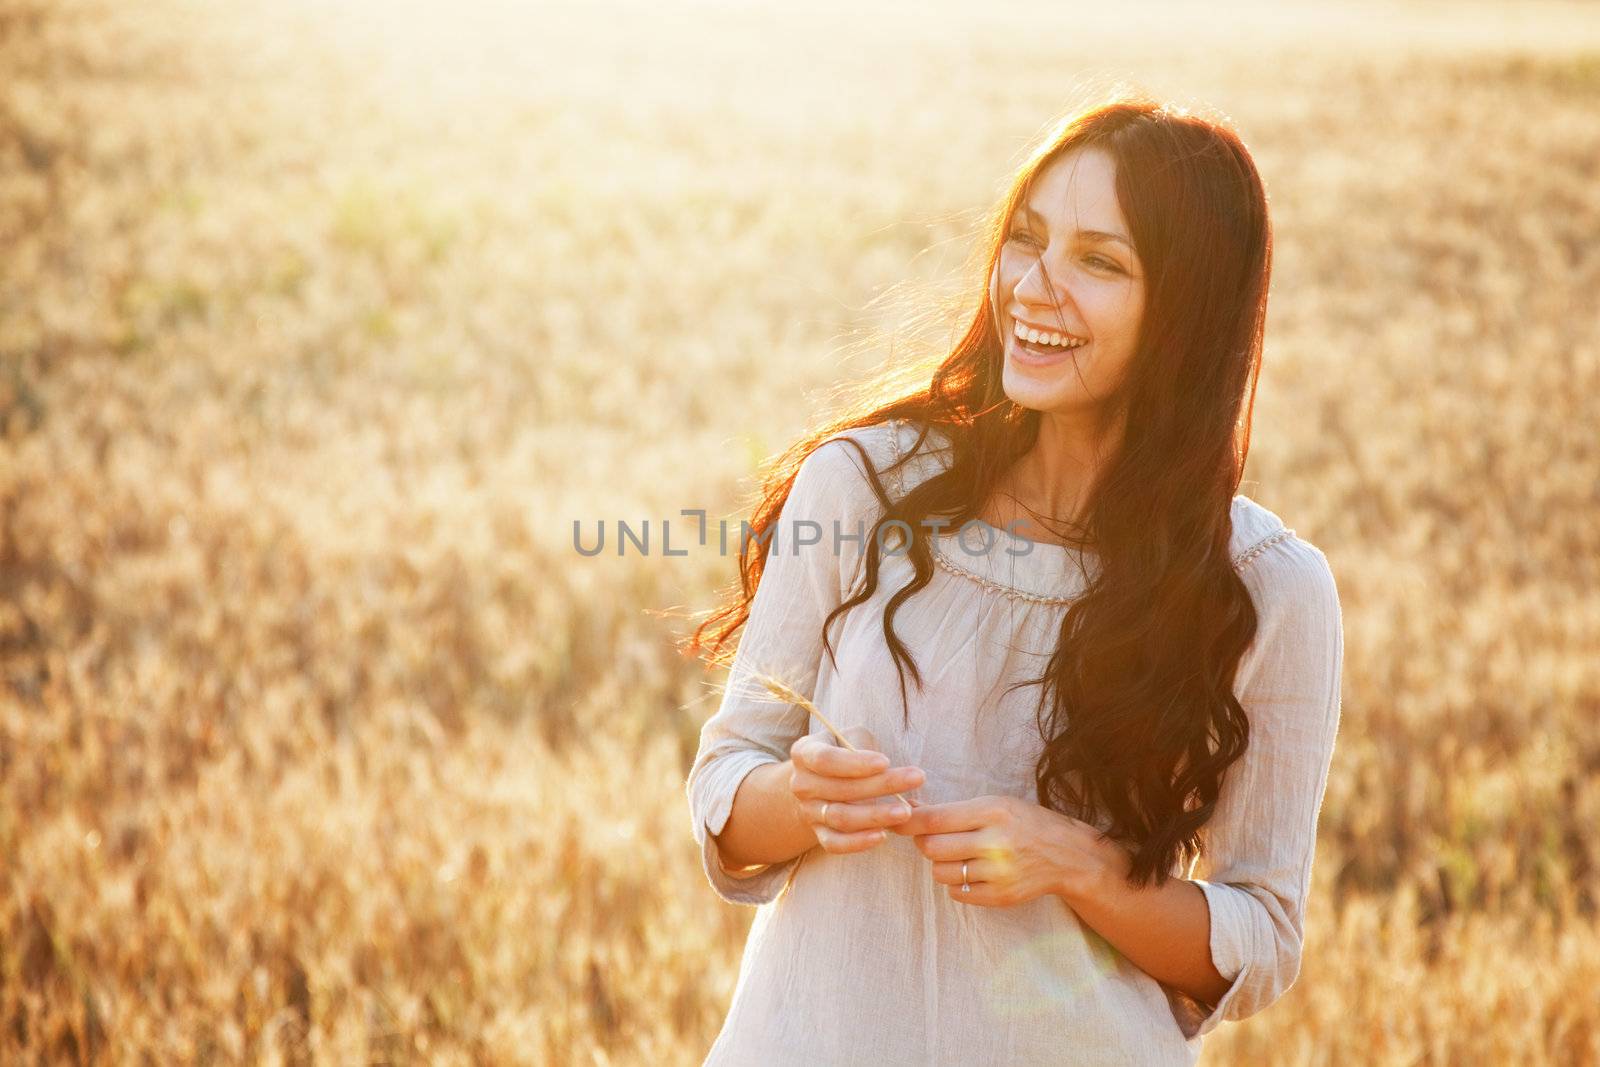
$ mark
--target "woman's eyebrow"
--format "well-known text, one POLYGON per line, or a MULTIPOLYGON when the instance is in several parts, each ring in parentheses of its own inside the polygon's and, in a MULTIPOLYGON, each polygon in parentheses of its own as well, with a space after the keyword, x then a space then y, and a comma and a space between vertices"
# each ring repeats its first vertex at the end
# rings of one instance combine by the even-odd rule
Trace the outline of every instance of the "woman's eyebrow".
MULTIPOLYGON (((1089 229, 1079 229, 1077 232, 1079 236, 1095 241, 1106 241, 1119 242, 1127 246, 1130 250, 1133 248, 1131 240, 1123 234, 1105 231, 1089 229)), ((1030 205, 1025 203, 1020 207, 1024 213, 1040 223, 1045 224, 1044 216, 1030 205)))

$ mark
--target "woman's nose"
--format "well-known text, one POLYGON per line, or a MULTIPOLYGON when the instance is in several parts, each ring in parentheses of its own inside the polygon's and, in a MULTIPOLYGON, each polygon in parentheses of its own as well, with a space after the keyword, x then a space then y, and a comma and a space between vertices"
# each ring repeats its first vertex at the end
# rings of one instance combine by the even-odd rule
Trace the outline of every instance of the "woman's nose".
POLYGON ((1044 307, 1069 304, 1071 300, 1065 269, 1053 269, 1041 258, 1035 260, 1015 285, 1014 296, 1019 303, 1044 307))

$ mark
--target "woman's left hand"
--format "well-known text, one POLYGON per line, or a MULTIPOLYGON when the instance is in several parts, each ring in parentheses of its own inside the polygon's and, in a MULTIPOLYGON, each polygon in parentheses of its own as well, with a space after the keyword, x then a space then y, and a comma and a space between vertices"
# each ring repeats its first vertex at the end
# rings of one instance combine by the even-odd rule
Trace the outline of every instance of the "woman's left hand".
POLYGON ((1102 838, 1093 825, 1014 796, 983 796, 964 801, 916 806, 908 819, 890 828, 893 832, 914 837, 918 849, 932 861, 933 880, 946 886, 952 901, 983 906, 1006 907, 1027 902, 1047 894, 1060 895, 1069 903, 1080 894, 1092 893, 1110 877, 1125 877, 1129 856, 1113 841, 1102 838), (970 891, 962 892, 964 861, 970 891))

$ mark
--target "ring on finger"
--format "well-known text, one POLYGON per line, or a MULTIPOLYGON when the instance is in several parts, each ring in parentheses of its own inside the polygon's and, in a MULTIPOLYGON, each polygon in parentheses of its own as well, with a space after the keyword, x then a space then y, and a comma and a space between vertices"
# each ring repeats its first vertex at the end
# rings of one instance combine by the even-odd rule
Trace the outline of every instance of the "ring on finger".
POLYGON ((962 861, 962 879, 961 892, 966 893, 970 893, 971 887, 968 881, 968 861, 962 861))
POLYGON ((827 812, 831 802, 825 801, 820 810, 819 822, 824 825, 827 825, 827 812))

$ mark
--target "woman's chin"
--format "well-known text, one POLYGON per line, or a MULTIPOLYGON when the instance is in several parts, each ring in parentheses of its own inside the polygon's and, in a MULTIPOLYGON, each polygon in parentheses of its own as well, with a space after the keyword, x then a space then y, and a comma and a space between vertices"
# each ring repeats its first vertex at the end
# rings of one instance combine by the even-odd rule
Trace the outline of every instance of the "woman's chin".
POLYGON ((1004 391, 1008 398, 1022 407, 1038 410, 1048 410, 1061 406, 1071 392, 1070 365, 1055 367, 1035 367, 1014 363, 1008 360, 1004 366, 1002 381, 1004 391))

